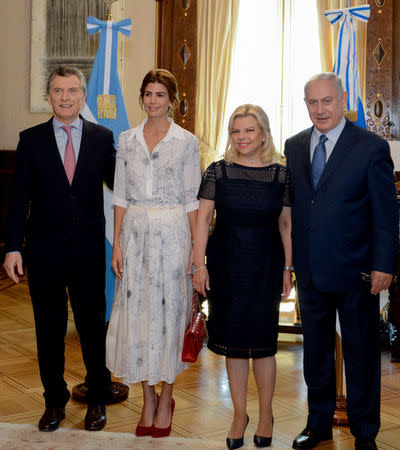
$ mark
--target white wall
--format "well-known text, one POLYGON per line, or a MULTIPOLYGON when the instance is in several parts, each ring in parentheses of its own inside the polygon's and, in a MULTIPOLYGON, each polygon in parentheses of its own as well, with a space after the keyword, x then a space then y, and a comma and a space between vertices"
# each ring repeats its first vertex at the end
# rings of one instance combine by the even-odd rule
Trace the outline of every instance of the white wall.
POLYGON ((155 67, 156 63, 156 0, 125 0, 126 6, 126 17, 132 18, 132 32, 130 37, 125 40, 124 55, 125 61, 124 68, 124 72, 121 76, 123 85, 124 95, 130 126, 134 127, 143 120, 145 116, 140 107, 138 102, 139 98, 139 91, 143 77, 147 72, 155 67))

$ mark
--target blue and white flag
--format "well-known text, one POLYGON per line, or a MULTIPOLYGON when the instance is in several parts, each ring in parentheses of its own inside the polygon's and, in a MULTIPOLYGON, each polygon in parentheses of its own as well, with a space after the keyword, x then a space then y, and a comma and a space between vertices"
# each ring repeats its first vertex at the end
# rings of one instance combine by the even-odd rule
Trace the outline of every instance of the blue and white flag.
MULTIPOLYGON (((118 22, 108 21, 102 21, 90 16, 87 21, 88 31, 91 35, 100 30, 100 42, 92 69, 87 91, 86 103, 82 111, 83 117, 89 121, 103 125, 113 131, 114 140, 117 144, 119 134, 130 128, 117 70, 118 42, 118 31, 129 37, 131 31, 131 19, 125 19, 118 22)), ((104 204, 106 223, 106 296, 107 303, 106 320, 108 321, 111 313, 115 282, 115 276, 111 268, 114 219, 113 220, 112 192, 104 185, 104 204)))
POLYGON ((333 72, 341 78, 344 89, 348 94, 348 99, 346 117, 360 127, 366 128, 364 110, 361 98, 361 94, 358 73, 358 68, 356 50, 356 38, 354 20, 358 20, 367 23, 370 15, 370 5, 366 4, 348 8, 325 11, 324 13, 331 24, 335 24, 339 20, 343 19, 338 33, 335 60, 333 72))

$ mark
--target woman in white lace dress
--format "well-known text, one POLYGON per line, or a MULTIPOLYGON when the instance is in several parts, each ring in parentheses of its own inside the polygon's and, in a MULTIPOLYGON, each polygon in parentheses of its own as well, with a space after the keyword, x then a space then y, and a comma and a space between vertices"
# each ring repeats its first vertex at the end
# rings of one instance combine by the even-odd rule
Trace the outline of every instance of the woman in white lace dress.
POLYGON ((183 338, 190 317, 192 289, 191 280, 188 275, 192 236, 196 220, 198 205, 197 194, 201 179, 198 146, 196 137, 173 122, 169 114, 178 104, 177 82, 174 76, 166 70, 155 69, 145 75, 140 92, 140 102, 147 114, 147 119, 140 125, 121 134, 118 143, 118 147, 113 200, 115 211, 114 240, 112 265, 117 277, 115 296, 107 336, 107 365, 114 374, 129 383, 142 382, 144 404, 140 421, 136 429, 136 435, 169 436, 175 403, 172 397, 173 384, 177 375, 188 366, 181 361, 183 338), (161 395, 156 394, 155 385, 162 381, 161 395))

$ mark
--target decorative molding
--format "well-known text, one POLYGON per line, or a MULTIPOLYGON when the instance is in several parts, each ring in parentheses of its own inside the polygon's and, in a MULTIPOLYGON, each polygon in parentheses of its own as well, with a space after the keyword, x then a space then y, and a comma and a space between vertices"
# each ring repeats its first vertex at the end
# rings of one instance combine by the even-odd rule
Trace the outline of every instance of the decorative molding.
POLYGON ((371 13, 367 29, 367 50, 366 73, 366 90, 365 111, 367 128, 385 138, 390 138, 390 125, 392 101, 392 63, 393 59, 392 50, 393 22, 393 0, 387 0, 383 1, 370 1, 371 13))
POLYGON ((190 131, 194 133, 195 123, 196 87, 197 59, 197 4, 196 0, 157 0, 157 63, 158 67, 168 69, 174 74, 177 79, 179 88, 180 102, 179 108, 175 112, 175 122, 190 131))
POLYGON ((400 140, 400 32, 399 34, 400 26, 400 2, 396 0, 393 4, 393 35, 392 42, 393 48, 392 81, 392 101, 391 120, 393 124, 391 128, 391 133, 394 139, 400 140))

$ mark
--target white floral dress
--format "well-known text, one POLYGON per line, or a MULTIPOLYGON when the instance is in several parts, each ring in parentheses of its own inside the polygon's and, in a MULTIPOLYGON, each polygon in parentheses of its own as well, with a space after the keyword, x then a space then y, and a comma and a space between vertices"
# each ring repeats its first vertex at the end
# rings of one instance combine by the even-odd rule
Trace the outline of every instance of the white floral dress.
POLYGON ((170 120, 171 124, 167 135, 154 149, 150 156, 143 134, 144 122, 136 128, 122 133, 119 137, 114 188, 113 204, 127 208, 121 230, 120 241, 124 259, 124 272, 122 281, 117 279, 113 306, 109 324, 106 343, 107 351, 107 367, 118 377, 129 383, 147 380, 151 386, 161 381, 173 383, 177 375, 188 366, 181 361, 183 338, 190 316, 192 288, 187 269, 191 245, 191 235, 187 213, 198 208, 197 194, 201 179, 198 146, 196 137, 170 120))

